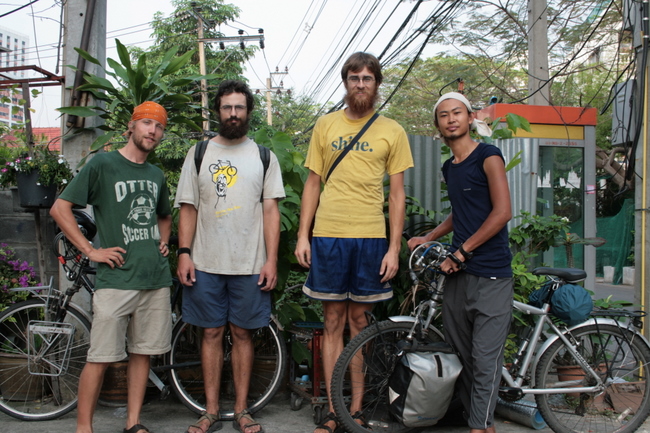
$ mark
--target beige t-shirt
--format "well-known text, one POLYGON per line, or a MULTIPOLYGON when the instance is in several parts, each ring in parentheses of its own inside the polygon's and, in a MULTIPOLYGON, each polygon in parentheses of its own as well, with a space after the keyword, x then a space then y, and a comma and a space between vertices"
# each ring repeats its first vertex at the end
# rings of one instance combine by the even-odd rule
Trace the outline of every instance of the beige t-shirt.
MULTIPOLYGON (((321 194, 319 206, 317 210, 313 235, 323 237, 358 238, 382 238, 386 236, 386 225, 383 211, 384 195, 383 181, 385 174, 392 175, 402 172, 414 165, 407 136, 403 128, 397 122, 380 115, 364 134, 355 146, 342 160, 332 173, 321 194)), ((372 115, 356 120, 351 120, 342 110, 320 117, 314 127, 305 166, 320 176, 323 182, 331 166, 339 154, 361 129, 372 115)))
POLYGON ((270 161, 265 179, 262 179, 263 167, 257 145, 249 139, 237 145, 226 146, 210 141, 206 149, 198 178, 197 178, 194 159, 195 145, 190 149, 185 159, 178 185, 174 206, 179 208, 181 203, 193 204, 198 210, 197 225, 192 245, 192 259, 197 269, 205 272, 228 275, 251 275, 259 273, 266 260, 266 251, 263 230, 263 209, 260 197, 262 190, 264 199, 284 198, 285 194, 278 161, 274 153, 270 152, 270 161))

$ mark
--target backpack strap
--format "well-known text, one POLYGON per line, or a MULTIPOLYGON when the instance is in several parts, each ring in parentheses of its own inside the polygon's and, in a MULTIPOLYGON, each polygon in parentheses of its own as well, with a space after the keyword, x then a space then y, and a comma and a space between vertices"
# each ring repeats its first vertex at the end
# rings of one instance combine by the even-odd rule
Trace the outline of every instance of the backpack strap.
MULTIPOLYGON (((196 144, 195 153, 194 158, 196 171, 198 177, 202 163, 203 158, 205 154, 209 140, 205 140, 196 144)), ((263 182, 264 180, 270 164, 270 149, 264 146, 257 144, 260 157, 263 167, 263 182)), ((260 198, 260 202, 263 202, 263 189, 260 198)))
POLYGON ((200 142, 196 145, 194 158, 196 171, 197 175, 199 174, 202 162, 207 146, 209 140, 205 140, 200 142))
MULTIPOLYGON (((268 168, 270 164, 270 149, 264 146, 257 144, 260 156, 261 161, 263 166, 263 184, 265 179, 268 168)), ((260 202, 263 202, 263 186, 262 191, 260 198, 260 202)))

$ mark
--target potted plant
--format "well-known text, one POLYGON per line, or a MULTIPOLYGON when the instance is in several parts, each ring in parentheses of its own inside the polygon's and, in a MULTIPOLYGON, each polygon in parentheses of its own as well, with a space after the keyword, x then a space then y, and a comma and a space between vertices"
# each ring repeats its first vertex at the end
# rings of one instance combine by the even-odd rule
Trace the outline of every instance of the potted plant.
POLYGON ((27 261, 23 261, 17 258, 14 250, 10 248, 7 244, 1 242, 0 247, 0 311, 4 310, 16 302, 22 301, 28 298, 29 292, 25 291, 11 291, 12 288, 28 287, 38 285, 34 269, 27 261))
POLYGON ((27 150, 20 152, 18 157, 6 160, 4 165, 0 170, 0 185, 6 187, 17 186, 20 199, 20 206, 25 207, 51 207, 54 202, 57 192, 62 191, 73 176, 69 164, 63 156, 49 150, 46 144, 42 146, 35 146, 31 154, 27 150))
MULTIPOLYGON (((33 392, 38 390, 31 389, 25 384, 29 383, 20 373, 28 375, 27 358, 24 352, 26 348, 12 340, 12 335, 15 331, 11 330, 11 324, 0 324, 0 334, 1 338, 0 345, 4 348, 0 356, 0 364, 7 365, 14 367, 11 377, 0 377, 0 395, 12 395, 15 399, 30 400, 34 399, 38 396, 33 392)), ((38 284, 35 278, 35 273, 31 264, 17 258, 15 252, 7 244, 3 243, 0 246, 0 311, 4 310, 13 304, 27 299, 30 293, 26 291, 12 291, 11 289, 16 288, 34 286, 38 284)), ((12 371, 2 367, 1 371, 12 371)))

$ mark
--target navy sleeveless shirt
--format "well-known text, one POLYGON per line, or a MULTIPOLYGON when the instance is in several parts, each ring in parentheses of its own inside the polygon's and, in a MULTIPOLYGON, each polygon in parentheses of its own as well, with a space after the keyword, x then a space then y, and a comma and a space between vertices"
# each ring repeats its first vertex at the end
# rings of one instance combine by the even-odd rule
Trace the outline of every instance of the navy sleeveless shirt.
MULTIPOLYGON (((493 207, 491 202, 486 174, 483 167, 484 161, 488 157, 496 155, 504 159, 500 150, 496 146, 484 143, 479 143, 476 149, 463 161, 457 164, 452 163, 453 157, 444 162, 442 172, 447 184, 448 194, 452 207, 453 237, 451 250, 456 251, 461 244, 475 233, 487 218, 493 207)), ((512 276, 511 262, 512 254, 509 247, 508 231, 505 225, 497 234, 473 251, 475 257, 466 261, 467 267, 466 272, 481 277, 507 278, 512 276)))

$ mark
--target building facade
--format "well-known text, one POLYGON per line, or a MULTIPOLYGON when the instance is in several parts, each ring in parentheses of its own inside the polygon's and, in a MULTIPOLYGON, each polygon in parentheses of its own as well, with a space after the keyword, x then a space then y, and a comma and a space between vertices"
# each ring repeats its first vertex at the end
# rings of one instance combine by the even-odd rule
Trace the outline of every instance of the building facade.
MULTIPOLYGON (((4 69, 26 65, 26 53, 29 46, 29 36, 1 27, 0 28, 0 68, 4 69)), ((19 102, 21 98, 21 90, 16 91, 6 90, 0 90, 0 125, 12 129, 15 125, 23 122, 24 118, 24 108, 19 102)), ((6 71, 0 72, 0 80, 8 78, 25 78, 28 72, 24 70, 19 71, 6 71)))

